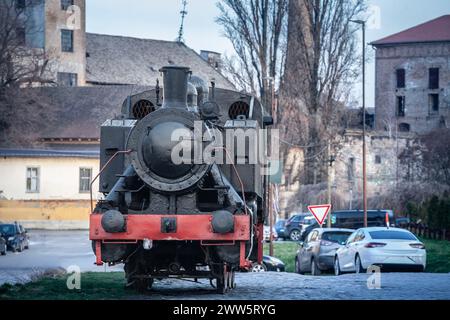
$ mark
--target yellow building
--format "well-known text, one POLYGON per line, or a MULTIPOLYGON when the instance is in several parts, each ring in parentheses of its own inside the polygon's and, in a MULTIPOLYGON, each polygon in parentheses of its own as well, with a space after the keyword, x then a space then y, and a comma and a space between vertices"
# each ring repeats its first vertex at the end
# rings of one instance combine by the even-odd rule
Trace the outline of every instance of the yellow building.
MULTIPOLYGON (((9 150, 0 150, 0 221, 5 222, 20 221, 26 228, 43 229, 83 229, 88 227, 88 219, 90 211, 90 184, 93 178, 99 173, 99 156, 98 151, 66 151, 44 150, 9 150)), ((97 199, 98 183, 93 183, 93 190, 94 200, 97 199)))

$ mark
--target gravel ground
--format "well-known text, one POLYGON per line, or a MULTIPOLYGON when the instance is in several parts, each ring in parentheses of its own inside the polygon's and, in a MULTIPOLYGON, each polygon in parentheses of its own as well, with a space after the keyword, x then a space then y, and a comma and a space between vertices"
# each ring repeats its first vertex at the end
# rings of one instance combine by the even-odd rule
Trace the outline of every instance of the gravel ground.
MULTIPOLYGON (((202 299, 220 300, 224 299, 239 300, 331 300, 349 299, 360 300, 432 300, 441 299, 450 300, 450 274, 406 273, 381 273, 381 289, 368 289, 367 282, 370 276, 350 274, 337 277, 331 276, 314 277, 288 273, 248 273, 236 275, 237 289, 223 296, 217 295, 207 280, 202 280, 198 283, 176 280, 166 280, 159 282, 155 282, 153 289, 147 295, 130 297, 134 299, 168 300, 173 299, 197 300, 202 299)), ((81 271, 123 271, 122 267, 118 266, 113 268, 97 267, 93 264, 94 258, 86 231, 55 232, 41 231, 30 232, 31 241, 30 250, 20 253, 14 253, 8 252, 8 256, 0 256, 0 285, 6 283, 24 283, 35 279, 48 273, 59 273, 64 271, 68 266, 75 265, 79 266, 81 271)))

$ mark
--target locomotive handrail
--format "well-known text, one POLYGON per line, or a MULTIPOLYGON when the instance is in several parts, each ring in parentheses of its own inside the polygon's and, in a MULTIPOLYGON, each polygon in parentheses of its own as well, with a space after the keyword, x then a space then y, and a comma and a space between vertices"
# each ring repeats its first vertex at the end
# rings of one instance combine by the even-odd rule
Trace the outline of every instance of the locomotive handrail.
POLYGON ((244 186, 241 178, 234 163, 233 164, 233 160, 231 157, 227 148, 225 147, 216 147, 213 149, 220 149, 224 150, 227 156, 231 162, 231 164, 237 176, 241 189, 242 195, 245 214, 248 214, 247 209, 246 198, 245 200, 244 186))
POLYGON ((92 187, 94 183, 99 177, 101 174, 110 164, 119 154, 128 154, 132 152, 131 148, 130 150, 126 150, 117 151, 105 164, 91 182, 90 185, 90 197, 91 215, 93 212, 93 200, 92 187))

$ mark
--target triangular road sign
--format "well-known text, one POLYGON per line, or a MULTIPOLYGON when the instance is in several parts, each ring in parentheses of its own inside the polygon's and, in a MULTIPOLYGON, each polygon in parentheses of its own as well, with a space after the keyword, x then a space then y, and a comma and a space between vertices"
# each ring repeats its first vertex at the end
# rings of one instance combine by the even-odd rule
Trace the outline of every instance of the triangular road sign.
POLYGON ((322 205, 308 206, 308 209, 315 218, 317 220, 318 224, 322 226, 331 208, 331 205, 329 204, 325 205, 322 205))

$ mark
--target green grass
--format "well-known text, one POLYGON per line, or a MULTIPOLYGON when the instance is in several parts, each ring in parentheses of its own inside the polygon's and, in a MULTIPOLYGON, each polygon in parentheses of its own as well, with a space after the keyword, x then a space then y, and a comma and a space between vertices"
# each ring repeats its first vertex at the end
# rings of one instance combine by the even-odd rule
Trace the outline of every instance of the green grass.
MULTIPOLYGON (((286 272, 295 272, 295 257, 298 247, 298 243, 293 242, 282 241, 284 242, 274 242, 274 256, 284 262, 286 267, 286 272)), ((269 255, 269 244, 264 244, 264 254, 269 255)))
POLYGON ((434 273, 450 273, 450 242, 448 241, 431 240, 421 239, 426 246, 427 254, 427 267, 426 271, 434 273))
MULTIPOLYGON (((450 241, 442 241, 421 239, 425 245, 427 250, 427 267, 426 272, 435 273, 450 273, 450 241)), ((298 248, 298 244, 293 242, 276 242, 274 245, 274 256, 280 259, 285 263, 287 272, 294 272, 295 268, 295 256, 298 248)), ((269 244, 265 244, 264 249, 264 253, 269 255, 269 244)))
POLYGON ((110 272, 106 273, 81 273, 81 290, 69 290, 67 286, 67 280, 70 275, 62 275, 44 278, 35 282, 30 283, 23 285, 4 285, 0 287, 0 300, 110 300, 123 299, 131 296, 136 293, 125 290, 125 281, 123 272, 110 272))

